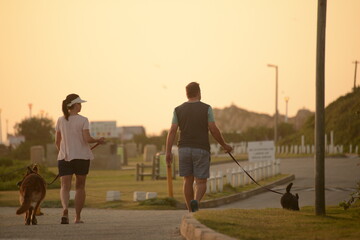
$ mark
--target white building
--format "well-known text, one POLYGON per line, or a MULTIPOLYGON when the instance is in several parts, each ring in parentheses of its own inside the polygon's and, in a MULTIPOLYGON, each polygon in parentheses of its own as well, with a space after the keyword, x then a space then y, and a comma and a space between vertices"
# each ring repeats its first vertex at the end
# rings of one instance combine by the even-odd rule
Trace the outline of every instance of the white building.
POLYGON ((146 135, 145 128, 142 126, 125 126, 121 127, 118 127, 118 134, 119 138, 123 141, 131 140, 137 135, 146 135))
POLYGON ((100 137, 111 138, 117 138, 119 137, 117 133, 116 121, 93 121, 91 122, 90 123, 90 133, 92 137, 96 138, 100 137))
POLYGON ((20 135, 21 136, 15 136, 8 134, 7 137, 9 144, 10 145, 14 147, 16 147, 20 145, 21 143, 25 141, 25 137, 20 135))

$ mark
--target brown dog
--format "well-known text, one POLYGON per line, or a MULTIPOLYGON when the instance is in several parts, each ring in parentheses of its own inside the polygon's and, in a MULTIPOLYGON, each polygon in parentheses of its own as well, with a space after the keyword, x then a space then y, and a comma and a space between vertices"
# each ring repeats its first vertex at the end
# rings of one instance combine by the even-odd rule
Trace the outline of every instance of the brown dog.
POLYGON ((19 215, 26 212, 25 219, 25 224, 28 225, 32 224, 33 225, 37 225, 37 220, 35 216, 38 208, 45 197, 46 193, 46 183, 44 179, 38 174, 38 168, 36 164, 32 169, 28 167, 27 173, 21 182, 17 183, 20 185, 20 202, 21 206, 15 213, 19 215))

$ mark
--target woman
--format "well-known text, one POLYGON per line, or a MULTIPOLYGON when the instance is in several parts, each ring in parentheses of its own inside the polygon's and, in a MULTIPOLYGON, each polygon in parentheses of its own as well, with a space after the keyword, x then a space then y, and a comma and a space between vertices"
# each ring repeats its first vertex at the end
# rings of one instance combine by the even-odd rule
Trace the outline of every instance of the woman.
POLYGON ((69 94, 64 101, 63 99, 62 108, 64 116, 60 117, 59 118, 56 125, 56 146, 59 151, 58 156, 58 167, 61 184, 60 196, 63 209, 63 214, 61 220, 61 224, 69 224, 68 209, 72 177, 74 173, 76 177, 75 210, 76 212, 75 223, 84 223, 81 220, 81 211, 84 205, 85 199, 85 183, 86 177, 89 171, 90 161, 94 158, 90 148, 89 143, 98 143, 103 144, 105 140, 104 138, 95 139, 90 136, 89 127, 89 122, 87 118, 78 114, 81 110, 81 103, 86 102, 77 95, 75 94, 69 94))

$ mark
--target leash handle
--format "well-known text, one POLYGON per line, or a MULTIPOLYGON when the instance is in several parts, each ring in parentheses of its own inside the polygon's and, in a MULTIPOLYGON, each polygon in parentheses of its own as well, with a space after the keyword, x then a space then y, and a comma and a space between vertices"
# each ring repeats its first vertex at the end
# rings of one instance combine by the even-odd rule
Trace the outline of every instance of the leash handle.
POLYGON ((100 143, 96 143, 95 145, 91 147, 91 151, 92 150, 98 146, 100 145, 100 143))
POLYGON ((233 160, 246 174, 253 182, 262 188, 263 188, 274 193, 282 195, 284 194, 277 191, 273 190, 261 185, 246 171, 239 163, 229 151, 228 153, 233 160))

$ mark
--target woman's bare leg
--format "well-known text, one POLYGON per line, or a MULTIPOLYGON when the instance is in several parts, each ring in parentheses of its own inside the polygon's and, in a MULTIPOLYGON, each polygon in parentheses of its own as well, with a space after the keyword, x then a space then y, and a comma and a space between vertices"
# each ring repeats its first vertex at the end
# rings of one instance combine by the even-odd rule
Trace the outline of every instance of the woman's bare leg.
POLYGON ((64 217, 68 217, 68 208, 70 195, 71 183, 72 179, 72 175, 68 175, 64 176, 61 176, 60 178, 61 182, 60 197, 63 210, 63 215, 64 217))
POLYGON ((81 212, 84 206, 86 196, 85 189, 86 175, 76 175, 76 185, 75 204, 75 210, 76 212, 75 223, 82 223, 81 218, 81 212))

